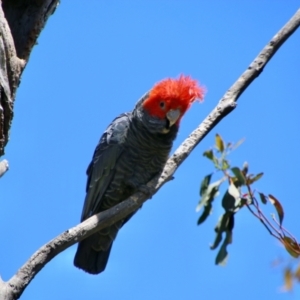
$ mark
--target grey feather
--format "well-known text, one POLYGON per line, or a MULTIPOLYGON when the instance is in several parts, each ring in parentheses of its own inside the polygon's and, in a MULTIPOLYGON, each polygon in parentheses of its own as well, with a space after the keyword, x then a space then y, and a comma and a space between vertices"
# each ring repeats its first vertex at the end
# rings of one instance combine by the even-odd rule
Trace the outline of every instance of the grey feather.
MULTIPOLYGON (((155 118, 143 110, 142 102, 149 96, 146 93, 137 103, 135 108, 132 112, 120 115, 111 123, 102 136, 87 171, 88 178, 86 191, 87 191, 81 218, 82 221, 95 214, 110 208, 126 199, 139 189, 139 188, 161 172, 167 159, 178 130, 176 125, 168 128, 168 121, 155 118), (170 129, 166 134, 166 128, 170 129)), ((135 212, 122 220, 96 233, 79 243, 77 251, 74 259, 75 266, 91 274, 97 274, 101 272, 105 269, 109 256, 113 242, 119 230, 134 214, 135 212)))
POLYGON ((90 164, 87 170, 88 177, 86 190, 87 194, 85 200, 81 218, 81 222, 94 214, 98 212, 100 207, 102 198, 114 174, 115 165, 123 149, 122 145, 125 141, 130 122, 131 114, 122 114, 114 120, 104 133, 94 153, 92 162, 90 164))

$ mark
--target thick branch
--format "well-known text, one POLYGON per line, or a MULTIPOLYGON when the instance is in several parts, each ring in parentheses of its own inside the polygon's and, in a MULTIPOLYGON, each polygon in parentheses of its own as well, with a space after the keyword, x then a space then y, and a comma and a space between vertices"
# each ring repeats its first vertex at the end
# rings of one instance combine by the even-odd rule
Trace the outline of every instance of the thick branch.
MULTIPOLYGON (((286 25, 282 28, 259 54, 249 67, 232 86, 205 120, 197 127, 168 160, 161 175, 148 183, 148 186, 153 188, 153 195, 157 192, 163 184, 170 180, 179 166, 204 137, 229 113, 236 107, 236 101, 242 93, 250 84, 262 71, 264 67, 280 47, 292 34, 300 26, 300 9, 286 25)), ((18 271, 6 284, 9 289, 11 294, 7 299, 17 299, 37 273, 55 256, 70 246, 82 240, 95 232, 112 224, 139 208, 147 199, 145 195, 139 192, 112 208, 93 216, 82 223, 66 231, 39 249, 18 271)))
POLYGON ((48 18, 54 11, 58 4, 59 0, 44 0, 40 1, 34 0, 0 0, 0 156, 4 154, 4 148, 8 141, 10 128, 13 116, 13 106, 16 93, 20 80, 21 75, 33 47, 41 31, 44 27, 48 18))
POLYGON ((13 115, 13 101, 20 77, 24 64, 22 60, 18 59, 16 53, 12 36, 7 22, 5 18, 2 10, 2 6, 0 4, 0 157, 4 152, 4 147, 8 140, 8 134, 11 122, 13 115))
POLYGON ((59 0, 44 0, 40 1, 34 0, 3 0, 3 9, 5 13, 6 18, 10 27, 11 32, 14 39, 15 46, 18 57, 23 59, 27 61, 34 45, 37 43, 37 39, 45 25, 50 15, 54 13, 55 10, 59 3, 59 0))

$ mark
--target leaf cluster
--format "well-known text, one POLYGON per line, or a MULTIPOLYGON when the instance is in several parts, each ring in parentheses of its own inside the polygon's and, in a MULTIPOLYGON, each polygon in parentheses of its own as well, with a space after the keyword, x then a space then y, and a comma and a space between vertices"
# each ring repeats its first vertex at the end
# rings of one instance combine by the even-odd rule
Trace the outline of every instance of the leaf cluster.
MULTIPOLYGON (((263 173, 253 174, 249 173, 249 164, 245 162, 241 168, 234 166, 233 168, 227 156, 234 150, 241 145, 244 139, 234 144, 230 143, 226 144, 218 133, 215 138, 215 144, 213 148, 204 152, 203 155, 212 162, 216 173, 221 173, 221 178, 212 182, 213 173, 205 176, 201 182, 200 191, 200 199, 196 209, 197 212, 201 211, 197 224, 202 224, 212 212, 214 200, 220 195, 220 186, 227 183, 227 187, 221 202, 224 211, 215 227, 215 238, 213 244, 209 247, 213 250, 220 247, 215 260, 216 264, 224 265, 226 263, 228 256, 227 246, 232 243, 233 231, 235 222, 234 221, 235 214, 245 207, 262 223, 269 233, 281 242, 287 251, 292 257, 297 258, 300 256, 300 245, 292 234, 283 227, 284 211, 283 207, 279 200, 271 194, 267 195, 254 189, 253 184, 263 177, 263 173), (275 208, 278 218, 273 213, 270 220, 266 217, 260 208, 259 203, 265 204, 270 203, 275 208)), ((300 278, 300 269, 297 270, 293 278, 300 278)), ((290 269, 286 273, 294 275, 290 269)))

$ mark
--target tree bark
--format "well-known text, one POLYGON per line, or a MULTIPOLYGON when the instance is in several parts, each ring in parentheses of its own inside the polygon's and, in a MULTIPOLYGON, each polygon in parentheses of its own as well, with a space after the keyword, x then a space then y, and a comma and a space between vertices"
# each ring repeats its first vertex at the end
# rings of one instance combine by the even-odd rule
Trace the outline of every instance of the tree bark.
POLYGON ((38 37, 41 31, 44 27, 49 17, 55 10, 60 0, 0 0, 0 156, 4 155, 4 150, 9 138, 9 132, 13 117, 13 109, 17 89, 20 82, 20 78, 28 60, 33 47, 36 43, 38 37))

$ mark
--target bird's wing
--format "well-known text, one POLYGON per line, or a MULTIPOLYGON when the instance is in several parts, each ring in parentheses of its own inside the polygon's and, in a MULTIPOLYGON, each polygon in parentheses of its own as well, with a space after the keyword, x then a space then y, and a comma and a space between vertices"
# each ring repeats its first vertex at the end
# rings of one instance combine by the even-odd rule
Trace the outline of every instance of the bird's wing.
POLYGON ((114 120, 106 130, 102 136, 99 143, 96 148, 91 162, 87 170, 88 179, 87 180, 86 192, 87 192, 82 212, 81 221, 82 221, 88 218, 92 215, 98 212, 103 196, 115 173, 115 166, 123 150, 123 144, 126 138, 131 118, 131 113, 125 113, 127 114, 122 114, 114 120))

